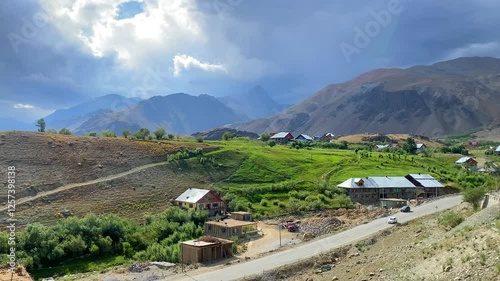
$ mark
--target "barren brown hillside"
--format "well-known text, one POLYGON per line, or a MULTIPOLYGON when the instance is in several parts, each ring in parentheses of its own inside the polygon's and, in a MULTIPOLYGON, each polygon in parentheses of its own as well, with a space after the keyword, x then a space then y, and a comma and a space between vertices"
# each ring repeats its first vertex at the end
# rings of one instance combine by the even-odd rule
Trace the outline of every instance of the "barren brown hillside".
MULTIPOLYGON (((3 172, 10 166, 16 166, 16 193, 18 199, 54 189, 68 184, 85 182, 121 173, 143 165, 165 161, 168 154, 175 153, 183 148, 192 149, 200 147, 207 151, 216 149, 216 147, 203 144, 173 141, 169 142, 143 141, 136 141, 123 138, 103 138, 57 135, 51 133, 17 132, 0 132, 0 168, 3 172)), ((6 189, 2 189, 0 195, 5 195, 6 189)))

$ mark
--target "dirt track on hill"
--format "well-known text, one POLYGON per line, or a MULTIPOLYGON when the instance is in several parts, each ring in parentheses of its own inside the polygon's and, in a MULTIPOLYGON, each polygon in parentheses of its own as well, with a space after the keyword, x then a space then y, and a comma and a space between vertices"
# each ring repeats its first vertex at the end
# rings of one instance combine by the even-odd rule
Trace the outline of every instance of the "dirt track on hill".
MULTIPOLYGON (((8 166, 16 166, 16 197, 21 198, 35 196, 60 188, 65 189, 73 184, 88 183, 97 180, 118 175, 149 164, 165 161, 169 154, 175 153, 183 148, 189 149, 202 148, 206 151, 211 151, 218 148, 209 145, 191 142, 171 141, 162 142, 152 141, 140 141, 130 140, 122 137, 112 138, 103 138, 59 135, 43 133, 13 131, 15 132, 0 132, 0 170, 6 171, 8 166)), ((5 196, 8 189, 1 189, 0 196, 5 196)), ((1 181, 6 184, 6 177, 1 181)))
MULTIPOLYGON (((18 206, 37 199, 74 188, 80 187, 87 186, 117 179, 127 176, 131 174, 139 172, 143 170, 157 166, 164 165, 168 164, 165 162, 150 164, 134 168, 126 172, 121 173, 94 180, 89 181, 81 183, 77 183, 65 185, 49 191, 38 193, 37 195, 17 200, 16 205, 18 206)), ((0 208, 0 212, 4 211, 8 208, 0 208)))

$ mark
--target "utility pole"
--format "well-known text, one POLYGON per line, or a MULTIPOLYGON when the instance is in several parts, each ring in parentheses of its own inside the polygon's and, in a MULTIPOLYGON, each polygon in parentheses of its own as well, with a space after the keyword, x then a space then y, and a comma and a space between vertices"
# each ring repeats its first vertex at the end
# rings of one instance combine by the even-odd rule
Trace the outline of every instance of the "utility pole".
POLYGON ((182 241, 181 244, 181 249, 180 247, 181 251, 181 272, 184 272, 184 265, 183 252, 182 241))
POLYGON ((282 246, 281 233, 282 226, 281 223, 278 223, 279 233, 280 247, 282 246))

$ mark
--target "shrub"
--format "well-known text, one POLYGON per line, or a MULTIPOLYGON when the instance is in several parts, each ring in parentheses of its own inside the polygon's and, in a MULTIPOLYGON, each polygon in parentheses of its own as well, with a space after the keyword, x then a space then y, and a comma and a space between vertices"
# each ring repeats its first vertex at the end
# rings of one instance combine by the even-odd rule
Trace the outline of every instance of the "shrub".
POLYGON ((228 131, 223 134, 222 139, 228 141, 226 140, 230 140, 236 137, 237 135, 231 132, 228 131))
POLYGON ((473 207, 474 209, 478 209, 485 195, 485 193, 484 189, 480 187, 475 187, 477 188, 469 188, 462 191, 463 197, 465 202, 470 203, 473 207))
POLYGON ((443 225, 444 227, 449 229, 453 228, 457 226, 464 221, 464 217, 459 214, 453 211, 449 211, 439 217, 438 220, 439 224, 443 225))
POLYGON ((270 147, 274 147, 276 145, 276 141, 272 140, 268 142, 268 144, 270 147))
POLYGON ((59 134, 66 135, 71 135, 72 133, 69 129, 65 128, 63 128, 59 130, 59 134))
POLYGON ((260 139, 261 141, 266 142, 270 139, 270 135, 267 133, 263 133, 262 135, 261 133, 260 139))
POLYGON ((101 131, 100 136, 103 137, 116 137, 116 135, 113 131, 109 130, 104 130, 106 131, 101 131))
POLYGON ((198 143, 202 143, 204 140, 203 136, 201 135, 197 135, 195 138, 195 139, 198 143))

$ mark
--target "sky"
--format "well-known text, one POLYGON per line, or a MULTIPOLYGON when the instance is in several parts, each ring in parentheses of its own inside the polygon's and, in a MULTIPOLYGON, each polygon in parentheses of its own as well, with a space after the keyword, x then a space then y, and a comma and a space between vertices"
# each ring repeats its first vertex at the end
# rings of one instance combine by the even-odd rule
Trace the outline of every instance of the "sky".
POLYGON ((70 107, 92 98, 108 94, 145 98, 182 92, 194 95, 205 94, 220 96, 239 94, 259 85, 280 102, 293 105, 332 83, 344 82, 373 69, 427 64, 463 56, 487 56, 500 57, 500 0, 367 0, 351 1, 329 0, 304 1, 294 0, 79 0, 5 0, 0 3, 0 118, 11 118, 25 122, 31 122, 56 110, 70 107))

